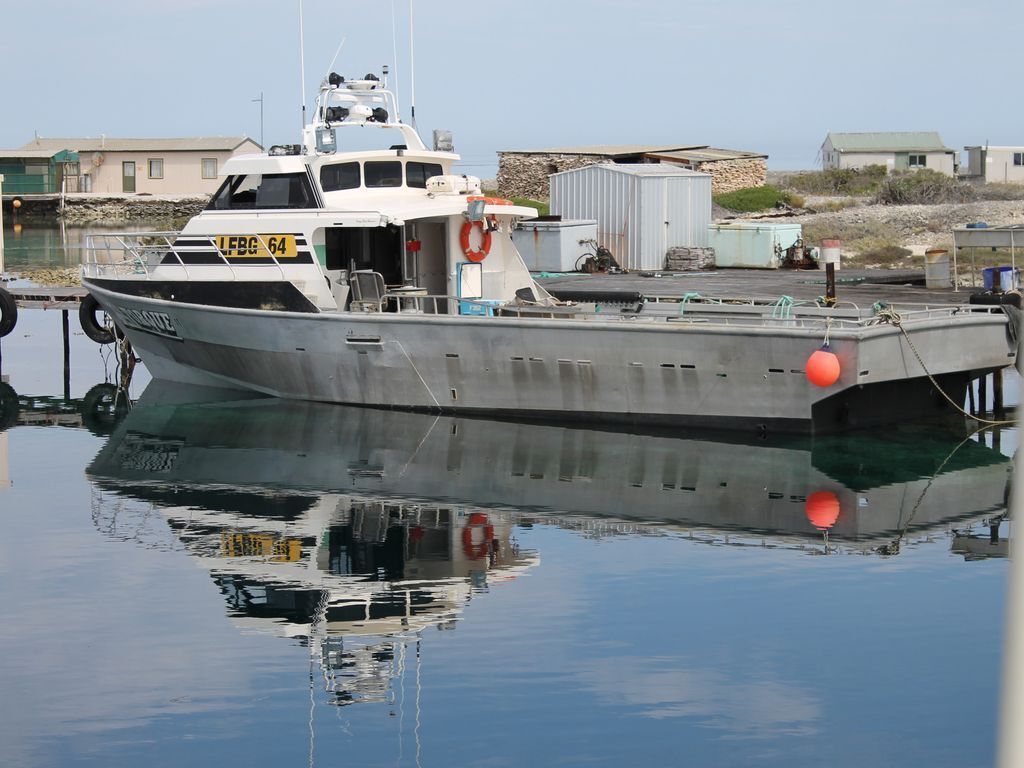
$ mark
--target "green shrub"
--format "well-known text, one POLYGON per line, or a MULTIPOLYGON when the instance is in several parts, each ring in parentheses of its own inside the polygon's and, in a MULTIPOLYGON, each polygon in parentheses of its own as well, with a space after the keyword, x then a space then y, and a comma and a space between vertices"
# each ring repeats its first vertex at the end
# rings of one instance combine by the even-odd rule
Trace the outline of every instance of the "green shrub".
POLYGON ((875 197, 875 202, 892 205, 952 203, 968 202, 977 199, 975 188, 971 185, 931 169, 921 169, 895 172, 884 179, 880 185, 875 197))
MULTIPOLYGON (((521 197, 504 198, 510 200, 516 205, 537 208, 539 216, 545 216, 549 215, 550 209, 550 204, 546 201, 539 201, 521 197)), ((502 197, 496 190, 485 190, 481 191, 483 195, 489 197, 502 197)))
POLYGON ((863 195, 874 194, 888 173, 885 165, 871 165, 860 168, 844 168, 802 172, 786 177, 786 186, 807 194, 826 195, 863 195))
POLYGON ((755 212, 780 207, 781 204, 800 208, 803 204, 803 198, 770 185, 763 186, 746 188, 715 196, 713 200, 716 204, 733 211, 742 212, 755 212))

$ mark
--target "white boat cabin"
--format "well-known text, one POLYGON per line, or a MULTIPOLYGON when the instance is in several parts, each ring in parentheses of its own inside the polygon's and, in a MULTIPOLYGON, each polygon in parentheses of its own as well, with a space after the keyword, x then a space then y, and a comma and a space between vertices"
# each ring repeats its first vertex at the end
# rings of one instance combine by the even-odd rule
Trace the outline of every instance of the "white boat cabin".
POLYGON ((545 302, 548 294, 536 285, 510 239, 515 221, 536 216, 537 210, 482 196, 478 178, 451 174, 458 157, 454 152, 427 148, 412 127, 399 121, 394 96, 372 75, 351 82, 333 74, 322 85, 312 123, 303 131, 303 145, 273 146, 267 154, 237 156, 222 165, 223 182, 205 210, 191 220, 177 237, 168 237, 157 265, 145 258, 150 279, 289 281, 320 311, 359 311, 491 314, 495 306, 514 301, 545 302))

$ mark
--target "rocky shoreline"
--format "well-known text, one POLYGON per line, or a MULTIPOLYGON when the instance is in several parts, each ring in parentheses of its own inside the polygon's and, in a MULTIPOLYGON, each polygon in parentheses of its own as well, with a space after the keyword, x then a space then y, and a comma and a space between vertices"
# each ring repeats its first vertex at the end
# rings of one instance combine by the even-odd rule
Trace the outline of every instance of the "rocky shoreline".
POLYGON ((196 215, 209 203, 208 196, 179 198, 147 196, 105 197, 90 196, 68 197, 63 214, 64 222, 72 224, 126 221, 136 219, 150 219, 157 220, 186 219, 196 215))

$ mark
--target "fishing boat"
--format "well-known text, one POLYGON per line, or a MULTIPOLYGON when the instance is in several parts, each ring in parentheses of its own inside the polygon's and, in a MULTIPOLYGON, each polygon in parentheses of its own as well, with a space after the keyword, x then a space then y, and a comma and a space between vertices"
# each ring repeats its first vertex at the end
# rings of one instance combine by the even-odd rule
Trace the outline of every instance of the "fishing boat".
POLYGON ((264 154, 231 158, 222 167, 223 182, 205 209, 178 232, 94 236, 83 257, 83 282, 92 296, 86 311, 103 310, 128 339, 154 377, 178 382, 242 389, 283 398, 408 409, 531 418, 814 432, 865 426, 932 413, 963 402, 969 381, 1014 363, 1016 348, 1000 306, 795 306, 771 300, 648 299, 638 293, 613 292, 572 297, 551 295, 531 276, 510 235, 519 221, 536 216, 535 209, 483 195, 478 179, 453 172, 459 158, 442 132, 428 149, 413 126, 403 122, 386 80, 371 74, 351 81, 333 72, 321 84, 317 105, 298 145, 276 145, 264 154))

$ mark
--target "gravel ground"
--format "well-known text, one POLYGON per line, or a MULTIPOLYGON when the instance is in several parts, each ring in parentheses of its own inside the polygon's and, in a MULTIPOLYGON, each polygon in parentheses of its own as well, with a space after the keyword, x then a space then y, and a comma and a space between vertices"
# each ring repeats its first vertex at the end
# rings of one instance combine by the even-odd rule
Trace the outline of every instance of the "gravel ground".
POLYGON ((890 226, 898 233, 904 247, 919 246, 948 245, 952 244, 952 229, 973 222, 985 222, 990 225, 1024 224, 1024 200, 1012 201, 983 201, 959 204, 915 205, 891 205, 869 204, 855 198, 814 198, 807 201, 808 208, 821 207, 824 200, 851 202, 850 206, 834 211, 795 213, 788 215, 771 214, 767 216, 755 214, 742 215, 738 218, 751 219, 771 218, 771 221, 810 224, 833 223, 840 229, 845 226, 876 222, 890 226))

